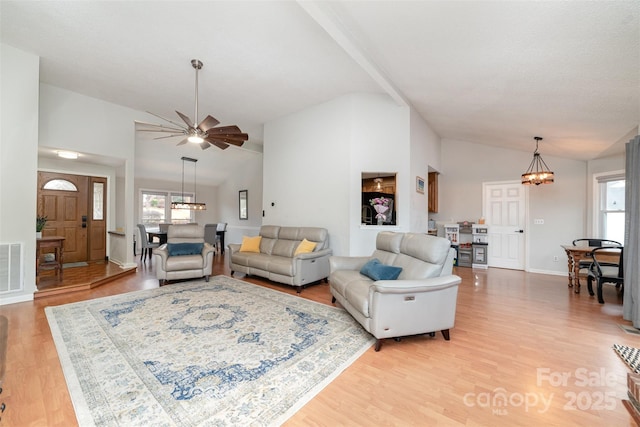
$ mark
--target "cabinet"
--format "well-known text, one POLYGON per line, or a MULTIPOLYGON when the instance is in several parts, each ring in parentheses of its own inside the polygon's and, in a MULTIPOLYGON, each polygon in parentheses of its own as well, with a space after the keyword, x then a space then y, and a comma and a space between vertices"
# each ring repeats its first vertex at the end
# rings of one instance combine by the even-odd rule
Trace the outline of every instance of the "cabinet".
POLYGON ((428 213, 438 213, 438 172, 428 172, 428 183, 427 187, 428 195, 428 213))

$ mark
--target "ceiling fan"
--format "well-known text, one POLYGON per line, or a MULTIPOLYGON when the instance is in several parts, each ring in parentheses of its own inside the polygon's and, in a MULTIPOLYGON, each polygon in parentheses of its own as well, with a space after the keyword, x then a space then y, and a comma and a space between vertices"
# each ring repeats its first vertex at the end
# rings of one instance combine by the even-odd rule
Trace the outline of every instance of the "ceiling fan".
POLYGON ((179 136, 186 136, 176 145, 182 145, 188 142, 199 144, 203 150, 209 148, 212 144, 221 149, 226 149, 230 144, 241 147, 248 138, 248 134, 242 132, 239 127, 234 125, 228 126, 216 127, 220 122, 209 114, 199 124, 195 125, 198 121, 198 71, 203 67, 203 63, 197 59, 192 59, 191 63, 196 72, 195 85, 195 108, 194 121, 184 114, 178 111, 175 111, 185 124, 178 123, 156 114, 146 111, 151 114, 171 124, 172 125, 155 124, 137 121, 135 122, 141 126, 137 130, 143 132, 157 132, 166 133, 167 135, 154 138, 154 140, 174 137, 179 136))

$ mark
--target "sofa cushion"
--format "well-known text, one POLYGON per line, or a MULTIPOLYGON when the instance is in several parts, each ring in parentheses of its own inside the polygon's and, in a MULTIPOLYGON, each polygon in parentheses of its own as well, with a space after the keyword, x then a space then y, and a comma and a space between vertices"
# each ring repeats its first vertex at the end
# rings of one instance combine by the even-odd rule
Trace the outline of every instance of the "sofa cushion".
POLYGON ((201 254, 203 249, 204 245, 203 243, 167 243, 168 256, 198 255, 201 254))
POLYGON ((260 253, 260 244, 263 236, 255 236, 253 237, 243 236, 242 242, 241 246, 239 250, 241 252, 245 252, 260 253))
POLYGON ((369 294, 372 283, 369 279, 364 279, 350 282, 345 290, 345 297, 349 303, 365 317, 370 317, 369 308, 369 294))
POLYGON ((309 241, 305 238, 300 243, 296 249, 294 253, 294 256, 300 254, 313 252, 317 244, 317 243, 309 241))
POLYGON ((294 276, 293 258, 271 255, 269 260, 268 269, 269 272, 272 273, 290 277, 294 276))
POLYGON ((377 258, 373 258, 364 265, 360 271, 360 273, 370 278, 375 281, 380 280, 396 280, 402 271, 401 267, 392 266, 381 264, 377 258))
POLYGON ((270 253, 272 255, 292 258, 294 256, 294 252, 299 242, 292 240, 287 240, 279 239, 274 242, 273 248, 270 253))
POLYGON ((187 270, 202 269, 204 266, 204 261, 202 256, 200 254, 196 255, 191 255, 175 256, 167 257, 165 264, 165 271, 178 271, 187 270))

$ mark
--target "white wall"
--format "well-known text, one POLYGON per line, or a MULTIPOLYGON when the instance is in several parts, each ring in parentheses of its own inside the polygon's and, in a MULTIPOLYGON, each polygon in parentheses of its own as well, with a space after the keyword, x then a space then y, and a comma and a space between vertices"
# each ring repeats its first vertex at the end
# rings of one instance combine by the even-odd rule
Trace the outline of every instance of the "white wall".
MULTIPOLYGON (((555 183, 550 185, 531 186, 526 189, 528 193, 527 242, 526 267, 528 271, 562 274, 567 274, 566 256, 560 245, 570 243, 574 239, 584 234, 586 217, 586 209, 587 167, 586 162, 547 156, 542 152, 543 159, 555 173, 555 183), (533 219, 544 219, 544 225, 533 225, 533 219), (554 256, 558 256, 558 262, 553 261, 554 256)), ((475 222, 482 216, 482 182, 518 180, 531 161, 532 153, 505 149, 467 142, 444 139, 442 143, 442 172, 439 179, 440 209, 438 213, 429 215, 440 223, 468 220, 475 222)))
POLYGON ((410 117, 410 168, 411 172, 409 181, 413 188, 409 190, 410 198, 410 207, 411 217, 409 230, 415 232, 426 232, 428 229, 428 173, 430 167, 438 171, 441 169, 440 152, 440 137, 435 133, 414 108, 411 108, 410 117), (423 178, 425 182, 425 190, 424 194, 416 192, 416 185, 415 181, 417 176, 423 178), (411 184, 411 176, 413 176, 413 184, 411 184))
POLYGON ((232 243, 241 243, 243 236, 256 236, 262 223, 263 197, 263 154, 256 153, 251 156, 247 162, 223 183, 219 186, 217 203, 219 204, 219 222, 228 222, 225 244, 232 243), (239 194, 240 190, 248 190, 248 220, 239 220, 239 194))
POLYGON ((411 222, 409 189, 414 191, 415 179, 410 173, 409 108, 397 106, 387 95, 367 94, 351 94, 304 110, 265 124, 264 141, 264 163, 263 204, 265 211, 264 224, 325 227, 329 230, 332 248, 335 255, 351 255, 370 254, 375 244, 375 237, 381 229, 409 230, 411 222), (398 226, 361 226, 361 173, 376 172, 396 172, 398 226))
MULTIPOLYGON (((109 203, 111 208, 116 209, 108 219, 108 229, 113 230, 117 227, 124 227, 126 234, 126 266, 134 265, 132 243, 135 230, 134 215, 135 209, 134 200, 135 120, 141 116, 141 112, 45 84, 40 84, 39 128, 40 132, 39 145, 44 148, 73 150, 94 156, 108 158, 120 165, 113 168, 115 174, 116 168, 124 170, 124 196, 119 196, 111 193, 109 203), (124 218, 124 224, 115 224, 118 217, 124 218), (116 204, 115 200, 124 200, 124 204, 116 204)), ((117 186, 113 184, 113 191, 118 190, 117 186)), ((71 174, 74 167, 69 166, 71 174)), ((74 168, 83 168, 81 165, 74 168)))
POLYGON ((22 291, 10 293, 2 297, 1 304, 32 300, 35 287, 35 262, 36 240, 35 232, 37 173, 39 78, 39 58, 33 55, 0 43, 0 100, 1 104, 0 121, 0 243, 23 243, 22 286, 13 283, 10 287, 21 287, 22 291))

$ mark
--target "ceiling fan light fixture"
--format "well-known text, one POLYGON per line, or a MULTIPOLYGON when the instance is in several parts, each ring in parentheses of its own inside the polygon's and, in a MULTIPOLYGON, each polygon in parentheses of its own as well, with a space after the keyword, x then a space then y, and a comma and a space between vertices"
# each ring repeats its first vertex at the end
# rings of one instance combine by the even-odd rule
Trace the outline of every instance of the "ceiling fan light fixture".
POLYGON ((198 135, 192 135, 187 138, 189 142, 194 143, 199 143, 197 144, 204 142, 204 139, 198 135))
POLYGON ((543 160, 538 150, 538 143, 544 138, 535 136, 534 138, 536 141, 536 148, 533 155, 533 158, 526 172, 521 175, 521 183, 524 185, 531 185, 550 184, 554 182, 554 174, 543 160))

